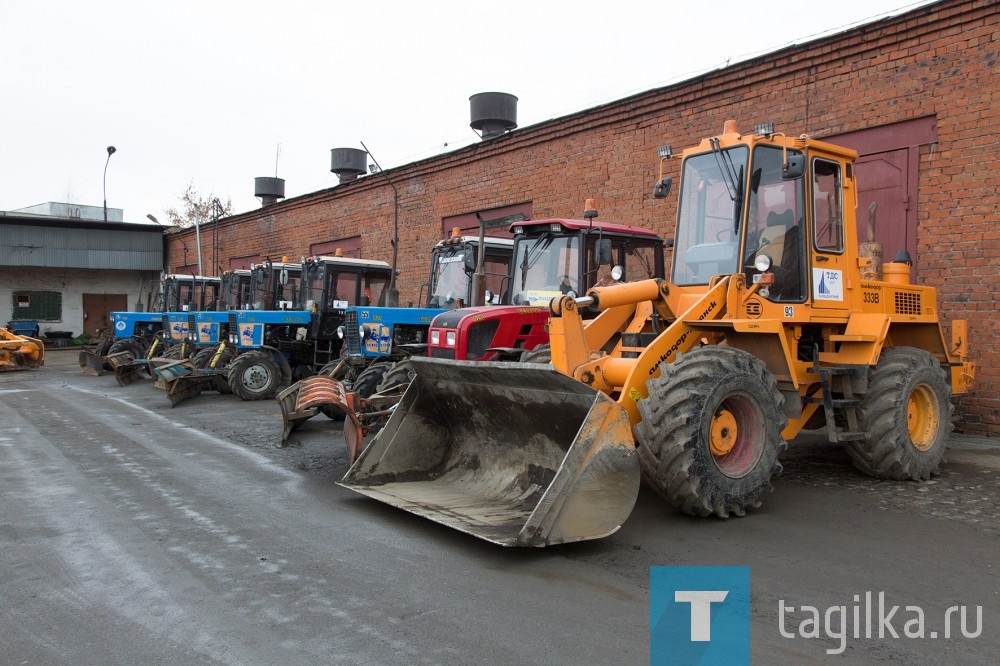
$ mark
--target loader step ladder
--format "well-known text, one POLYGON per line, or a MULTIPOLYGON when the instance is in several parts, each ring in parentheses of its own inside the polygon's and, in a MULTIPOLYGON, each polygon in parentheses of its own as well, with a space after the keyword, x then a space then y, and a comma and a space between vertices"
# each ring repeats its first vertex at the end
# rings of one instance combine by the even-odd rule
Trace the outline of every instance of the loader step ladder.
POLYGON ((809 404, 822 404, 825 412, 829 442, 844 443, 852 441, 861 441, 867 438, 860 428, 858 409, 861 401, 855 389, 857 380, 862 378, 865 367, 854 365, 820 365, 818 348, 814 347, 814 362, 812 371, 819 376, 822 392, 821 396, 803 396, 803 402, 809 404), (843 414, 846 424, 846 429, 842 429, 837 426, 836 417, 838 413, 843 414))

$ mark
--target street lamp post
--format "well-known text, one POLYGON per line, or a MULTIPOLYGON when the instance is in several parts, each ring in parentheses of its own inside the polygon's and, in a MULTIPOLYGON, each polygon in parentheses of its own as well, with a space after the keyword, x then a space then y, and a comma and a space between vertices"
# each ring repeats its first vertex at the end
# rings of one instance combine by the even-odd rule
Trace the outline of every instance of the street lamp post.
POLYGON ((104 222, 107 222, 107 210, 106 187, 106 177, 108 165, 111 155, 116 152, 116 148, 113 146, 108 146, 107 149, 108 156, 105 167, 104 172, 104 179, 103 183, 104 191, 104 222))

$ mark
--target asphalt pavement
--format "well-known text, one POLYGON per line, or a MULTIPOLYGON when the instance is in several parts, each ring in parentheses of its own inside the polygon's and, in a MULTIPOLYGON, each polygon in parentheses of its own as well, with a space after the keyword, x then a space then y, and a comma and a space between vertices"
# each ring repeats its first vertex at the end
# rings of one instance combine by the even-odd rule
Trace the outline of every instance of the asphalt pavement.
POLYGON ((348 468, 340 423, 320 416, 309 421, 280 449, 281 413, 274 400, 252 403, 210 392, 174 407, 150 380, 121 388, 110 374, 94 378, 81 373, 73 350, 50 350, 43 369, 0 374, 0 655, 3 664, 649 664, 650 566, 750 566, 752 662, 763 664, 833 663, 994 664, 1000 654, 999 556, 1000 441, 954 435, 943 474, 923 484, 871 480, 853 469, 845 453, 815 434, 793 441, 763 507, 738 520, 697 519, 678 514, 645 489, 624 527, 606 539, 539 550, 504 549, 403 513, 335 485, 348 468), (866 635, 867 598, 880 599, 900 608, 888 624, 899 636, 866 635))

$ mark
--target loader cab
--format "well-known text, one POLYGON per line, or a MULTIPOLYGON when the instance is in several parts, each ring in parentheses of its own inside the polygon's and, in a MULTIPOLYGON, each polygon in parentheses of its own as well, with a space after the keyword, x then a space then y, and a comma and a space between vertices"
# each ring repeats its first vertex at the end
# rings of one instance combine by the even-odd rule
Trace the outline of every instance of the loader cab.
POLYGON ((303 309, 301 298, 301 285, 302 265, 285 262, 266 262, 252 266, 250 309, 259 310, 282 310, 303 309))
POLYGON ((590 288, 600 283, 604 287, 614 265, 623 269, 617 281, 632 281, 664 276, 663 242, 654 232, 629 226, 577 220, 555 219, 550 220, 516 222, 511 228, 515 235, 514 255, 507 302, 516 305, 547 305, 554 298, 569 294, 581 296, 590 288))
POLYGON ((474 298, 472 292, 473 275, 477 269, 479 250, 479 236, 461 236, 455 233, 449 239, 438 242, 431 253, 431 270, 426 307, 451 309, 472 304, 498 304, 507 283, 514 241, 510 239, 485 237, 484 246, 483 284, 479 285, 480 293, 474 298), (488 300, 486 294, 492 296, 488 300))
POLYGON ((318 340, 339 340, 337 329, 342 324, 346 309, 353 305, 384 305, 392 270, 387 262, 349 258, 340 256, 318 256, 305 259, 302 264, 301 291, 304 308, 313 314, 310 333, 312 338, 318 340))
POLYGON ((724 146, 715 141, 708 151, 685 156, 682 170, 679 210, 671 281, 680 286, 706 286, 715 276, 745 273, 748 284, 760 283, 758 294, 771 301, 802 302, 806 296, 805 228, 806 210, 803 177, 790 178, 785 166, 790 160, 801 161, 801 151, 768 143, 740 143, 724 146))

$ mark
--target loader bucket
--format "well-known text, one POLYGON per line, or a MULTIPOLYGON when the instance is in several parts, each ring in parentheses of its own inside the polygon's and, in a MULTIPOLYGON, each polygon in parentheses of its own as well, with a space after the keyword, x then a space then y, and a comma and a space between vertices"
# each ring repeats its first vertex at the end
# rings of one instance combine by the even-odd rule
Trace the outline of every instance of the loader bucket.
POLYGON ((415 376, 385 427, 363 451, 339 485, 496 544, 508 546, 541 546, 605 537, 618 529, 634 507, 640 484, 640 470, 627 412, 607 396, 542 364, 453 361, 424 358, 411 358, 415 376))

